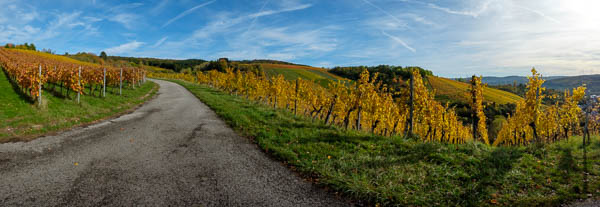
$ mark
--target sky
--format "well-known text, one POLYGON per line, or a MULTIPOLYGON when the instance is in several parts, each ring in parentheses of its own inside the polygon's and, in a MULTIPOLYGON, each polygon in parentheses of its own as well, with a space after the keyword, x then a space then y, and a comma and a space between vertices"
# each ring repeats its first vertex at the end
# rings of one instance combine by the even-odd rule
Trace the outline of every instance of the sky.
POLYGON ((31 1, 0 0, 0 44, 34 42, 38 49, 51 49, 58 54, 84 52, 99 53, 104 50, 108 55, 184 59, 192 58, 212 60, 224 57, 235 60, 250 59, 273 59, 321 67, 389 64, 404 66, 419 66, 433 71, 435 75, 447 77, 527 75, 533 66, 544 75, 579 75, 600 73, 600 1, 594 0, 411 0, 210 0, 206 1, 180 0, 126 1, 77 0, 31 1))

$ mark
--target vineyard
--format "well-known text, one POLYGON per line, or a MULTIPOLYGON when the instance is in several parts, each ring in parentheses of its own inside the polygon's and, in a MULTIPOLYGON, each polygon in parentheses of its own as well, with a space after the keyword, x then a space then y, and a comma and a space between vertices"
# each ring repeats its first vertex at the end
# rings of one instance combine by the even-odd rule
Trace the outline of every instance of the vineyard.
POLYGON ((105 96, 106 91, 106 87, 118 88, 120 94, 124 83, 133 88, 137 85, 139 86, 144 80, 146 72, 138 68, 128 67, 120 68, 105 66, 82 62, 60 56, 45 54, 33 51, 29 51, 14 49, 1 49, 0 50, 0 65, 4 70, 11 81, 15 83, 24 93, 32 99, 36 99, 41 102, 41 95, 42 87, 58 93, 59 88, 62 95, 64 88, 67 98, 71 91, 78 96, 83 95, 92 95, 105 96))
MULTIPOLYGON (((597 121, 588 121, 587 130, 582 125, 587 116, 577 104, 584 99, 585 86, 573 89, 573 93, 566 92, 562 105, 546 106, 541 105, 543 81, 534 69, 529 80, 527 96, 517 102, 517 109, 514 115, 503 125, 499 135, 495 140, 488 140, 485 115, 482 113, 484 97, 480 78, 474 76, 470 87, 471 95, 471 107, 476 121, 472 123, 460 123, 454 109, 433 99, 435 92, 428 91, 417 71, 413 71, 410 86, 403 87, 407 90, 394 91, 375 81, 378 74, 370 74, 365 70, 361 75, 359 80, 351 84, 331 83, 326 87, 322 87, 310 81, 299 78, 295 81, 286 81, 282 75, 268 77, 264 75, 238 71, 228 70, 224 73, 212 71, 195 75, 151 73, 150 77, 178 79, 200 83, 268 105, 274 108, 280 108, 315 119, 319 119, 328 124, 365 131, 384 136, 403 135, 415 135, 424 141, 435 141, 451 143, 464 143, 474 139, 487 144, 500 145, 527 145, 535 142, 548 143, 587 133, 598 133, 597 121)), ((590 108, 587 112, 597 109, 590 108)))
MULTIPOLYGON (((470 91, 471 87, 469 84, 445 78, 433 76, 428 76, 428 81, 432 88, 436 90, 436 96, 446 97, 451 100, 463 103, 467 103, 471 102, 470 97, 470 91)), ((515 103, 523 99, 517 95, 509 92, 504 91, 489 87, 483 87, 483 97, 486 102, 491 102, 499 104, 515 103)))

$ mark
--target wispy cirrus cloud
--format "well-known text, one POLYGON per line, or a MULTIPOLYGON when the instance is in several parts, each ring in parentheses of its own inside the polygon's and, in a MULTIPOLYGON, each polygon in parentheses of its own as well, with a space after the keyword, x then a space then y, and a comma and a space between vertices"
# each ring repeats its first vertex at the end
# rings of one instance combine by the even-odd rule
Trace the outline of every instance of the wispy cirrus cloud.
POLYGON ((169 20, 164 24, 162 26, 163 28, 174 22, 183 17, 190 14, 191 13, 196 10, 203 7, 213 3, 217 0, 212 0, 198 5, 187 10, 181 13, 173 18, 169 20))
POLYGON ((295 6, 281 9, 277 10, 273 10, 259 11, 259 12, 248 15, 248 17, 253 18, 271 15, 287 12, 295 11, 300 10, 306 9, 312 6, 312 4, 303 4, 301 5, 295 6))
POLYGON ((146 43, 142 42, 135 41, 135 40, 130 42, 119 45, 114 47, 108 48, 104 50, 107 54, 114 55, 124 54, 129 52, 133 52, 134 51, 146 43))
POLYGON ((431 3, 428 4, 429 7, 435 9, 443 11, 449 14, 462 15, 466 16, 470 16, 474 18, 477 18, 487 10, 492 1, 487 1, 483 3, 479 9, 469 10, 460 11, 458 10, 454 10, 450 8, 438 6, 438 5, 431 3))
POLYGON ((163 0, 153 8, 150 11, 151 14, 155 15, 161 11, 166 7, 169 2, 169 0, 163 0))
POLYGON ((600 68, 600 26, 600 16, 596 10, 600 7, 600 1, 573 0, 381 0, 328 1, 308 0, 262 0, 258 1, 236 0, 224 1, 198 0, 184 9, 180 7, 192 1, 152 0, 152 4, 143 1, 124 3, 111 1, 85 2, 74 7, 70 1, 41 1, 33 3, 16 0, 0 0, 0 44, 34 42, 38 48, 49 48, 61 52, 98 52, 105 49, 113 54, 165 58, 209 58, 227 57, 238 59, 268 58, 292 61, 296 63, 329 66, 348 64, 363 65, 391 64, 398 65, 416 65, 433 70, 436 75, 456 77, 476 73, 486 75, 523 75, 533 66, 548 75, 569 75, 600 68), (210 15, 195 15, 209 7, 210 15), (170 15, 162 12, 180 11, 170 15))
POLYGON ((258 12, 240 16, 236 17, 232 17, 229 13, 218 14, 216 19, 210 22, 205 26, 195 31, 194 32, 190 39, 194 39, 205 38, 209 37, 213 35, 220 34, 229 30, 234 26, 251 20, 250 26, 246 30, 247 33, 255 25, 257 17, 262 17, 301 10, 309 8, 313 5, 310 4, 303 4, 299 5, 293 5, 276 9, 264 10, 263 12, 264 6, 258 12))
POLYGON ((109 18, 110 21, 116 22, 122 24, 125 28, 129 29, 133 29, 140 18, 138 15, 130 13, 120 13, 109 18))
POLYGON ((107 10, 110 12, 120 13, 121 12, 126 12, 132 9, 134 9, 142 6, 145 4, 138 2, 134 3, 121 4, 113 7, 107 10))
POLYGON ((333 51, 335 51, 339 44, 335 37, 335 33, 338 28, 334 26, 328 26, 316 29, 309 29, 308 25, 290 25, 282 27, 263 27, 259 30, 252 30, 240 36, 229 39, 227 49, 217 55, 231 57, 239 59, 255 59, 266 58, 290 61, 308 57, 312 58, 321 57, 333 51))

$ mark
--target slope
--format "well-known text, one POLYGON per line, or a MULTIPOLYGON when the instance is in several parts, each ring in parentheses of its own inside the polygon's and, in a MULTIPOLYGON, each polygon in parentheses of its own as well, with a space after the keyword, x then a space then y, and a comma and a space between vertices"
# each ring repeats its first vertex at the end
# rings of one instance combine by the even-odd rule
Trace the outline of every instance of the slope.
MULTIPOLYGON (((484 76, 482 80, 482 83, 486 83, 490 85, 497 85, 514 84, 512 83, 521 84, 527 84, 528 80, 527 76, 510 76, 502 77, 488 76, 484 76)), ((568 77, 566 76, 543 76, 543 79, 548 81, 551 80, 563 78, 568 77)))
POLYGON ((564 89, 570 90, 577 87, 583 85, 581 84, 586 84, 587 89, 586 93, 596 95, 600 95, 600 75, 584 75, 580 76, 565 77, 556 79, 549 80, 544 83, 544 87, 560 90, 566 90, 564 89))
MULTIPOLYGON (((70 128, 76 126, 89 123, 112 116, 124 113, 130 109, 150 99, 158 90, 158 85, 152 82, 147 82, 134 89, 127 87, 122 88, 122 95, 118 94, 119 87, 107 87, 105 98, 98 95, 87 94, 80 97, 80 103, 77 104, 75 92, 66 93, 66 90, 58 89, 56 85, 47 83, 43 86, 41 107, 34 103, 12 80, 11 82, 4 69, 0 66, 0 143, 11 141, 19 141, 32 139, 39 135, 70 128)), ((62 56, 28 50, 19 50, 29 53, 41 56, 45 58, 53 59, 75 63, 81 65, 94 65, 93 63, 83 62, 62 56)))
POLYGON ((341 81, 349 81, 348 79, 329 73, 326 69, 318 68, 307 66, 296 65, 280 64, 260 63, 265 73, 269 76, 277 75, 281 74, 288 80, 294 80, 300 78, 313 81, 317 83, 322 86, 326 87, 329 83, 340 80, 341 81))
MULTIPOLYGON (((428 80, 430 85, 436 92, 436 98, 443 101, 455 101, 464 103, 468 103, 470 98, 469 91, 470 87, 469 84, 445 78, 438 77, 434 76, 428 76, 428 80)), ((484 89, 484 100, 488 102, 494 102, 499 104, 514 103, 522 99, 522 98, 517 95, 504 91, 488 87, 484 89)))

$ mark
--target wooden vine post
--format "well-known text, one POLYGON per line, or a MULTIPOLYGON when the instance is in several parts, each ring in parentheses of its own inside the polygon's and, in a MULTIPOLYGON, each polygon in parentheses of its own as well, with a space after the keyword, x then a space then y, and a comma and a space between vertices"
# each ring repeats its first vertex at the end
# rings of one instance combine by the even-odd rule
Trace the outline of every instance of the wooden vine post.
MULTIPOLYGON (((478 109, 475 107, 471 107, 472 109, 472 115, 471 113, 472 119, 472 130, 473 134, 472 135, 474 140, 477 140, 477 133, 478 127, 477 125, 479 121, 478 118, 479 118, 477 112, 478 109)), ((471 81, 471 93, 473 106, 476 106, 477 101, 476 86, 476 79, 475 81, 476 76, 474 75, 473 74, 471 81)))
POLYGON ((106 97, 106 68, 104 68, 103 71, 103 97, 106 97))
MULTIPOLYGON (((78 72, 78 85, 80 89, 81 86, 81 67, 80 65, 78 72)), ((77 103, 80 103, 80 93, 82 92, 78 91, 77 94, 77 103)))
POLYGON ((299 79, 296 79, 295 97, 294 102, 294 115, 297 115, 297 104, 298 100, 299 86, 299 79))
POLYGON ((39 86, 38 90, 39 88, 38 95, 38 106, 41 106, 42 98, 42 67, 40 63, 39 68, 39 81, 38 88, 39 86))
POLYGON ((119 81, 120 79, 119 88, 119 95, 122 95, 122 85, 123 77, 122 79, 123 74, 123 70, 124 69, 120 68, 120 77, 119 81))
POLYGON ((408 135, 412 136, 413 132, 413 128, 414 110, 414 79, 412 71, 411 72, 410 81, 409 85, 410 89, 409 108, 409 120, 407 134, 408 135))

